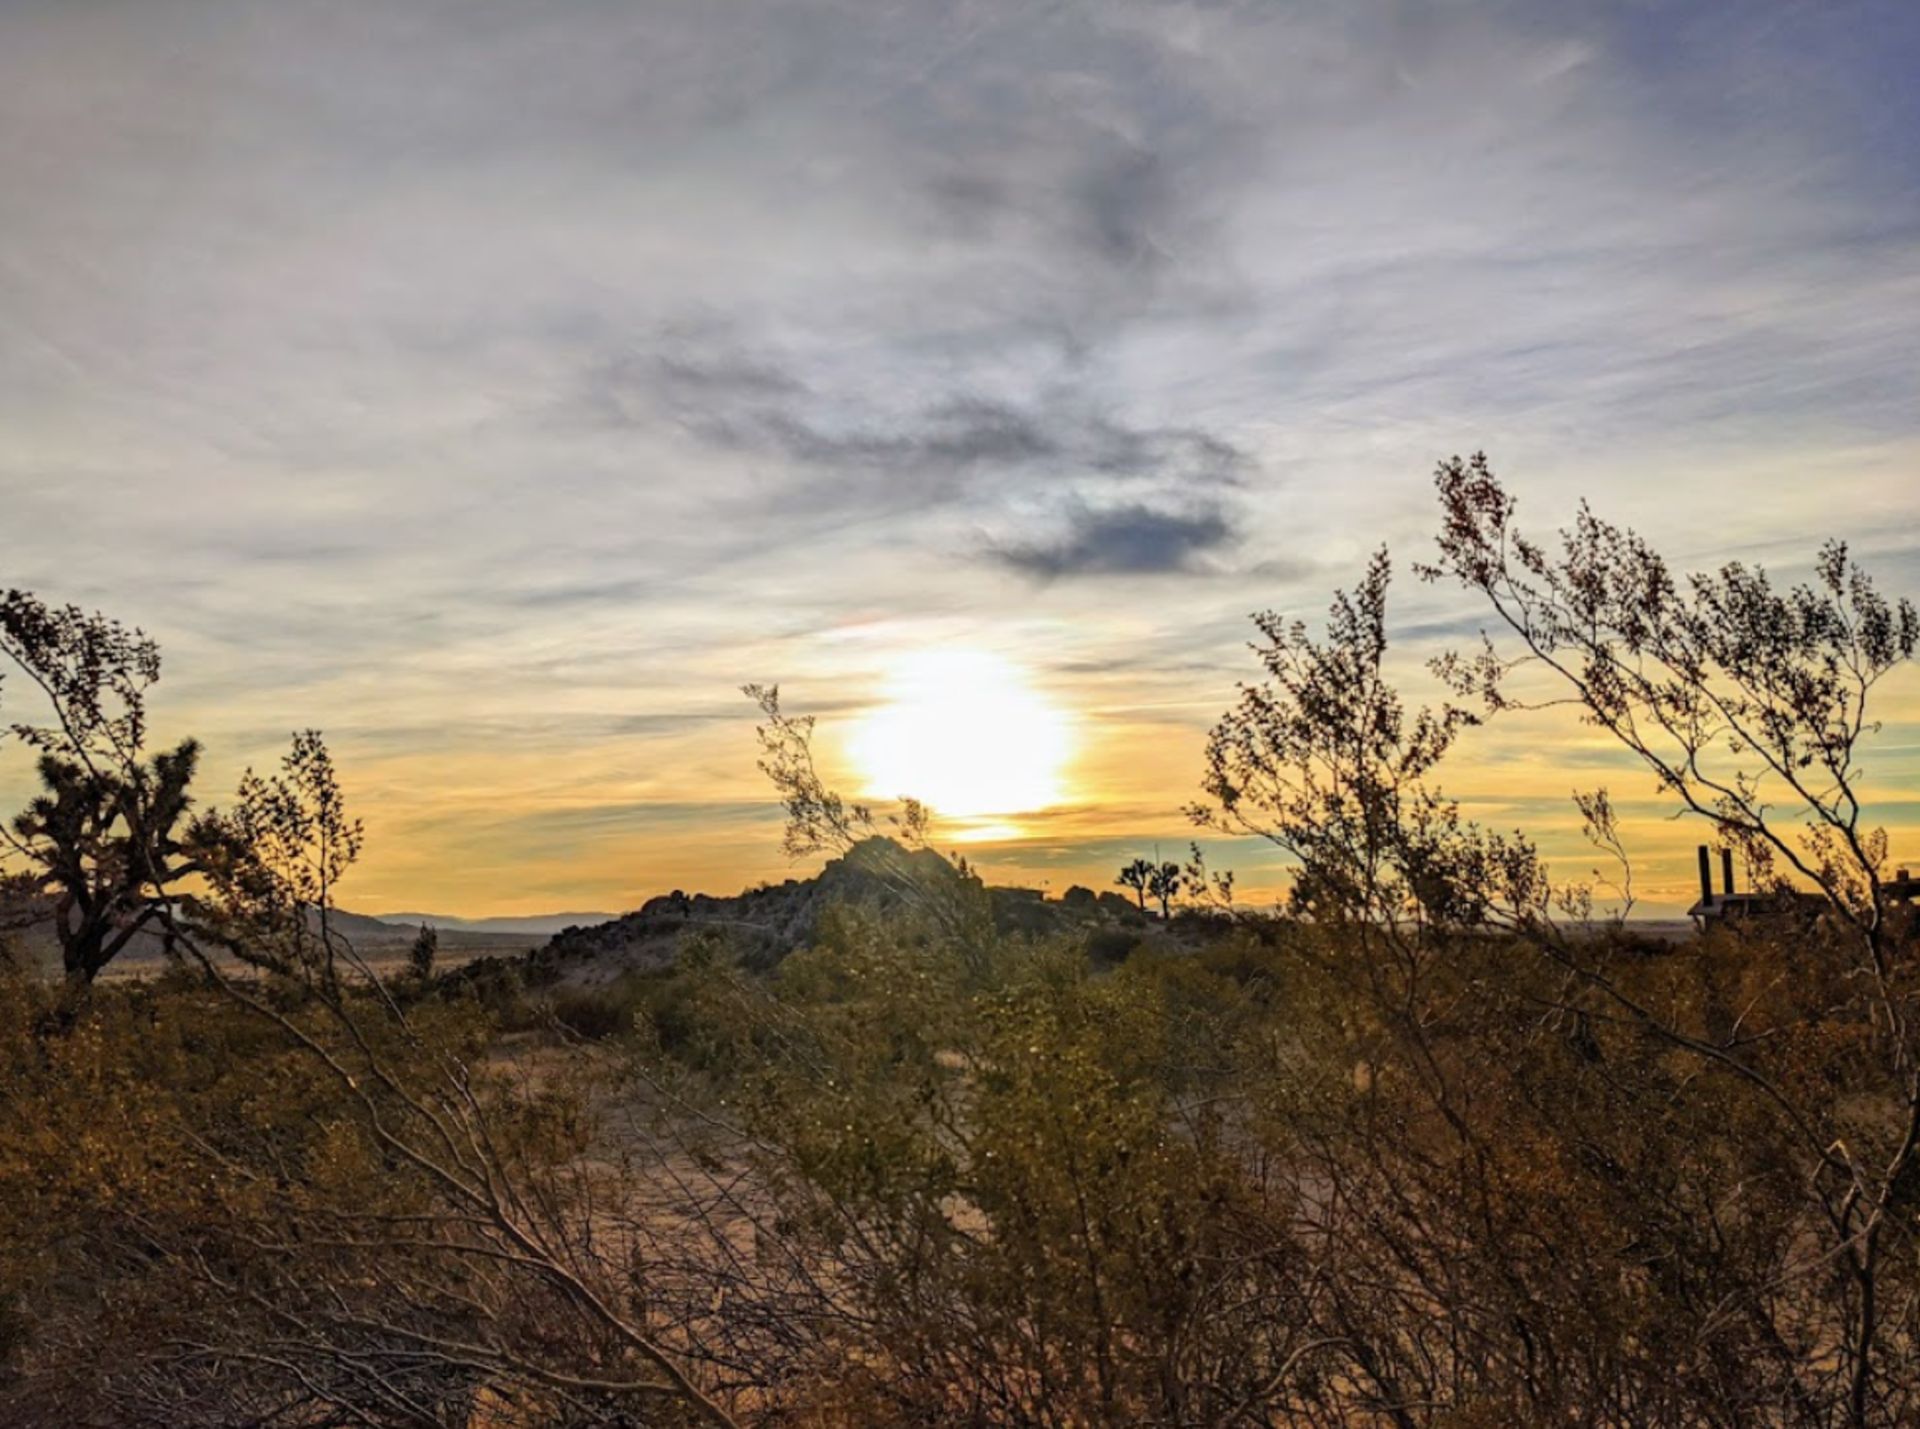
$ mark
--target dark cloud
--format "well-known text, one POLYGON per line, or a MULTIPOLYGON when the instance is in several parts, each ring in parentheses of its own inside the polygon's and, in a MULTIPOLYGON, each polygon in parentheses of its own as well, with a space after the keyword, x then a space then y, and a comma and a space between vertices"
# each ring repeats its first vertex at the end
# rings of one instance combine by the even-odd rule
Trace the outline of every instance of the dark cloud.
POLYGON ((1236 482, 1248 464, 1248 455, 1232 442, 1194 426, 1175 425, 1132 427, 1099 418, 1087 423, 1088 448, 1093 468, 1107 475, 1164 475, 1207 484, 1230 485, 1236 482))
POLYGON ((1158 154, 1142 148, 1122 149, 1087 170, 1080 185, 1081 217, 1088 246, 1111 263, 1128 268, 1154 263, 1166 255, 1156 235, 1164 216, 1173 212, 1164 166, 1158 154))
POLYGON ((946 401, 895 424, 869 421, 837 426, 808 415, 796 404, 765 406, 728 415, 710 410, 687 418, 689 429, 723 445, 774 452, 800 464, 833 468, 883 467, 952 469, 979 466, 1025 465, 1058 456, 1062 450, 1060 438, 1032 415, 1001 403, 973 398, 946 401))
POLYGON ((723 396, 758 396, 764 399, 789 396, 806 390, 798 378, 774 365, 745 359, 693 361, 663 356, 658 361, 659 372, 669 390, 688 396, 705 393, 723 396))
MULTIPOLYGON (((1247 454, 1228 438, 1191 424, 1133 424, 1099 410, 1071 392, 1023 405, 970 393, 946 396, 901 412, 880 412, 859 400, 811 386, 769 358, 677 356, 642 365, 626 363, 604 369, 591 381, 591 407, 624 423, 642 421, 647 410, 663 413, 698 440, 715 447, 779 458, 796 465, 856 477, 862 469, 934 476, 977 470, 1030 471, 1062 479, 1155 477, 1187 488, 1233 486, 1250 463, 1247 454)), ((866 495, 856 482, 852 494, 866 495)))
MULTIPOLYGON (((1102 274, 1137 284, 1156 277, 1175 247, 1198 247, 1205 240, 1204 223, 1186 203, 1177 175, 1187 175, 1189 183, 1212 168, 1213 156, 1168 151, 1117 134, 1064 121, 1058 113, 1026 114, 1024 124, 999 126, 1005 133, 975 125, 943 137, 935 153, 903 154, 899 159, 931 202, 926 217, 932 234, 969 243, 982 243, 1020 232, 1043 235, 1059 254, 1072 254, 1078 280, 1099 283, 1102 274)), ((1226 148, 1222 125, 1209 130, 1219 148, 1226 148)))
POLYGON ((1071 576, 1164 574, 1194 569, 1196 558, 1229 545, 1236 535, 1233 526, 1218 507, 1182 512, 1159 510, 1141 503, 1105 509, 1078 509, 1072 514, 1066 533, 1042 544, 996 548, 992 553, 996 560, 1024 573, 1048 579, 1071 576))

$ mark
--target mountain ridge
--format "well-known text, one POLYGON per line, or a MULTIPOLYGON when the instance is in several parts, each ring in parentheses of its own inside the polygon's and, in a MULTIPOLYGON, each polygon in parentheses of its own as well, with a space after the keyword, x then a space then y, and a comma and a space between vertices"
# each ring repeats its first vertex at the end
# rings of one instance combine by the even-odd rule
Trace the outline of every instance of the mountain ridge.
POLYGON ((363 915, 390 926, 412 930, 424 925, 442 932, 459 932, 481 934, 527 934, 551 937, 573 927, 593 926, 614 920, 623 915, 605 911, 583 911, 525 915, 504 915, 476 918, 408 911, 363 915))

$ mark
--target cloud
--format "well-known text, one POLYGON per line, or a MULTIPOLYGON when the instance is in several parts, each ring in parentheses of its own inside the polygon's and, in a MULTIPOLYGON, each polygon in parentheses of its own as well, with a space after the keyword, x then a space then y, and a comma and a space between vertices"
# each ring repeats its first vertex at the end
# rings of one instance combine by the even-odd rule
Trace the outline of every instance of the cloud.
POLYGON ((1060 456, 1066 437, 1041 420, 1010 405, 980 398, 954 397, 895 420, 843 409, 834 412, 827 401, 812 399, 798 385, 777 391, 722 387, 703 377, 700 402, 675 401, 676 415, 687 430, 705 442, 727 449, 779 456, 798 465, 844 471, 871 468, 947 471, 964 468, 1028 465, 1060 456))
POLYGON ((1046 579, 1081 576, 1162 575, 1194 569, 1198 557, 1230 545, 1235 533, 1225 515, 1217 507, 1174 513, 1138 504, 1102 509, 1077 508, 1069 515, 1065 534, 1040 544, 994 548, 992 557, 1018 571, 1046 579))
POLYGON ((773 461, 820 477, 797 487, 789 499, 813 512, 914 503, 922 509, 1046 486, 1080 489, 1151 485, 1193 493, 1237 486, 1254 466, 1251 456, 1229 437, 1192 422, 1137 423, 1101 409, 1091 394, 1066 381, 1041 395, 1020 400, 984 395, 962 383, 931 396, 917 389, 904 400, 891 401, 819 376, 805 381, 793 357, 702 350, 700 343, 683 341, 648 361, 626 358, 599 367, 586 378, 580 409, 621 427, 671 421, 703 448, 773 461))

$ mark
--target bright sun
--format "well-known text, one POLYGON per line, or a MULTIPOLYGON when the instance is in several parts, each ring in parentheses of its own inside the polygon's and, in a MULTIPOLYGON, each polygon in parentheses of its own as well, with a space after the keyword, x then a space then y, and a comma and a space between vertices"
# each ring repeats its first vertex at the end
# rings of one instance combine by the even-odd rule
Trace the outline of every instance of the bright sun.
POLYGON ((1071 737, 1066 716, 1030 686, 1018 669, 1002 658, 979 651, 934 651, 906 656, 894 666, 887 687, 888 701, 865 716, 853 729, 849 750, 863 777, 868 798, 916 797, 939 815, 966 820, 1030 812, 1063 802, 1063 766, 1071 737))

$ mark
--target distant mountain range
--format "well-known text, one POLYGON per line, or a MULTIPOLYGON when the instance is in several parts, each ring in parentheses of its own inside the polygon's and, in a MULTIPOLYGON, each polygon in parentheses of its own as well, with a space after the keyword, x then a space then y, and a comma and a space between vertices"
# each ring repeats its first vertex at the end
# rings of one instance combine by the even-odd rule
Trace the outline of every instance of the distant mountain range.
POLYGON ((524 935, 549 937, 574 927, 590 927, 611 921, 620 915, 604 912, 576 912, 469 919, 419 912, 393 912, 369 916, 381 923, 410 930, 426 924, 441 932, 524 935))
MULTIPOLYGON (((554 931, 585 922, 605 922, 606 914, 558 914, 545 918, 466 921, 405 914, 377 918, 336 908, 330 916, 331 929, 364 953, 377 958, 401 956, 423 921, 437 928, 441 953, 451 956, 514 955, 546 943, 554 931)), ((43 899, 0 906, 0 936, 28 958, 28 963, 52 970, 59 966, 59 952, 50 906, 43 899)), ((124 974, 150 970, 162 958, 162 940, 154 933, 138 933, 113 965, 113 971, 124 974)))

